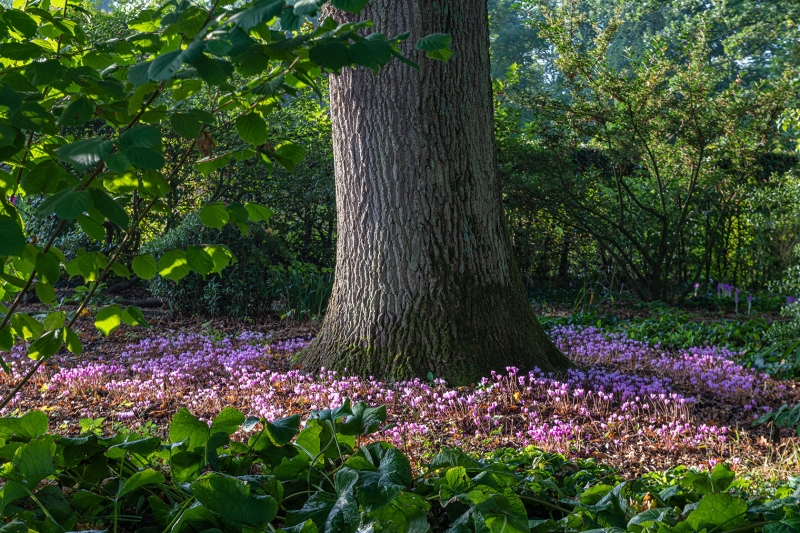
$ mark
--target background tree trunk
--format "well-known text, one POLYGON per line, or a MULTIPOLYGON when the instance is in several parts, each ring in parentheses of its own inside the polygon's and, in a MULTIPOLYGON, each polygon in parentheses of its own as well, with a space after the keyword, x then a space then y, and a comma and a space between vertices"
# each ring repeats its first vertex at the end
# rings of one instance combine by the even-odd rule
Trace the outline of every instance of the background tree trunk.
MULTIPOLYGON (((507 366, 560 372, 572 364, 548 339, 533 313, 512 254, 504 217, 496 162, 486 0, 373 0, 359 17, 374 20, 374 30, 390 37, 410 30, 412 42, 431 33, 450 33, 454 54, 447 63, 428 59, 408 46, 406 53, 421 65, 421 73, 395 59, 377 75, 368 69, 346 70, 330 79, 338 222, 337 261, 332 299, 319 336, 299 357, 305 369, 312 371, 325 367, 388 379, 405 379, 433 373, 453 384, 474 383, 493 370, 503 371, 507 366)), ((350 16, 335 12, 340 21, 350 16)))

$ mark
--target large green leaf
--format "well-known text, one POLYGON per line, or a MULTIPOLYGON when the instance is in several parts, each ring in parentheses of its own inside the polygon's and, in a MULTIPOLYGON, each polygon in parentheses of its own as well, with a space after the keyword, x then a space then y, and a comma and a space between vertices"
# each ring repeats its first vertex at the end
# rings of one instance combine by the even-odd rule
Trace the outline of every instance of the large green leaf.
POLYGON ((196 139, 201 131, 202 124, 198 118, 191 114, 185 113, 173 113, 170 117, 170 123, 176 133, 185 138, 192 139, 196 139))
POLYGON ((89 191, 91 195, 92 202, 99 212, 111 222, 120 226, 123 228, 127 228, 130 222, 129 217, 126 211, 117 201, 112 198, 103 190, 93 188, 89 191))
POLYGON ((44 437, 32 441, 18 448, 12 461, 17 470, 22 477, 22 482, 30 488, 34 487, 45 477, 56 474, 53 462, 56 447, 51 438, 44 437))
POLYGON ((161 276, 174 281, 178 281, 190 273, 191 269, 188 265, 184 250, 172 250, 163 254, 158 263, 159 273, 161 276))
POLYGON ((430 509, 430 504, 421 496, 407 492, 402 493, 388 505, 369 514, 367 520, 372 520, 382 533, 425 533, 431 529, 426 515, 430 509))
POLYGON ((37 58, 45 51, 42 48, 35 44, 31 43, 26 43, 9 42, 0 44, 0 57, 4 57, 18 61, 26 61, 37 58))
POLYGON ((200 220, 206 227, 221 229, 227 224, 230 218, 228 211, 222 202, 215 202, 206 205, 200 210, 199 215, 200 220))
POLYGON ((352 44, 349 48, 349 54, 353 63, 370 68, 378 73, 380 67, 387 64, 391 58, 391 47, 385 40, 371 39, 352 44))
POLYGON ((135 274, 140 278, 144 280, 150 280, 158 274, 157 262, 153 256, 149 254, 135 257, 132 262, 132 268, 135 274))
POLYGON ((425 36, 416 43, 416 49, 425 51, 427 56, 432 59, 445 60, 452 56, 452 50, 450 49, 451 37, 449 34, 440 33, 436 33, 425 36))
POLYGON ((387 415, 385 405, 375 407, 371 407, 364 402, 359 402, 352 408, 353 414, 347 417, 343 422, 338 425, 337 430, 343 434, 348 435, 356 435, 375 433, 386 420, 387 415))
POLYGON ((264 206, 257 204, 248 202, 243 205, 248 214, 249 219, 255 222, 260 221, 268 222, 274 214, 274 211, 264 206))
POLYGON ((186 258, 188 266, 197 273, 204 276, 212 272, 214 268, 214 262, 212 258, 203 248, 196 246, 189 246, 186 251, 186 258))
POLYGON ((53 193, 56 192, 58 185, 64 173, 63 169, 51 158, 39 163, 28 172, 24 174, 20 184, 27 194, 53 193))
POLYGON ((243 423, 245 418, 241 411, 232 407, 225 407, 214 419, 209 427, 209 433, 212 435, 218 432, 222 432, 231 435, 236 432, 243 423))
POLYGON ((747 509, 747 503, 740 498, 724 493, 713 493, 704 495, 697 507, 687 516, 686 522, 696 531, 717 529, 730 530, 747 523, 746 515, 747 509))
POLYGON ((262 529, 276 517, 278 506, 277 501, 271 496, 267 495, 259 496, 251 494, 250 484, 246 481, 234 477, 212 472, 201 477, 190 485, 190 490, 200 503, 227 522, 262 529))
POLYGON ((284 0, 258 0, 252 4, 247 8, 232 16, 229 20, 246 31, 247 31, 264 22, 267 22, 281 14, 284 3, 284 0))
POLYGON ((265 425, 265 432, 271 441, 277 446, 282 446, 288 444, 298 433, 300 426, 300 418, 297 414, 292 416, 278 420, 274 422, 267 422, 265 425))
POLYGON ((92 205, 92 196, 89 191, 81 190, 72 187, 64 189, 45 199, 39 207, 38 212, 44 214, 54 213, 60 218, 67 220, 73 220, 87 211, 92 205))
POLYGON ((95 327, 107 336, 122 324, 123 320, 122 315, 122 310, 116 305, 111 305, 98 311, 95 318, 95 327))
POLYGON ((57 150, 58 157, 61 162, 70 164, 82 171, 99 163, 107 156, 113 147, 113 143, 99 138, 92 138, 74 142, 70 144, 63 146, 57 150))
POLYGON ((7 440, 13 437, 21 438, 27 441, 41 436, 47 433, 49 421, 47 415, 40 411, 32 410, 19 417, 4 417, 0 418, 0 439, 7 440))
POLYGON ((341 68, 351 64, 351 59, 346 46, 338 42, 330 42, 317 45, 310 49, 309 54, 309 59, 318 65, 330 70, 338 72, 341 68))
POLYGON ((26 240, 22 228, 15 219, 4 215, 0 215, 0 256, 19 256, 25 248, 26 244, 26 240))
POLYGON ((352 13, 359 13, 367 4, 369 0, 331 0, 331 4, 335 7, 344 11, 352 13))
POLYGON ((255 146, 258 146, 266 142, 268 136, 266 123, 262 117, 255 113, 250 112, 237 118, 235 123, 238 134, 242 140, 255 146))
POLYGON ((86 122, 93 117, 95 108, 93 103, 88 98, 78 98, 70 103, 58 119, 58 123, 65 126, 81 126, 86 122))
POLYGON ((135 473, 121 484, 117 494, 117 498, 120 498, 144 486, 161 483, 163 483, 165 479, 163 474, 152 469, 146 469, 135 473))
POLYGON ((43 330, 42 324, 25 313, 16 312, 12 315, 11 322, 12 329, 17 336, 30 343, 42 334, 43 330))
POLYGON ((188 439, 188 450, 194 452, 201 449, 201 454, 208 441, 209 431, 209 426, 198 419, 185 408, 181 408, 174 416, 169 426, 169 437, 171 442, 176 443, 184 441, 188 439))

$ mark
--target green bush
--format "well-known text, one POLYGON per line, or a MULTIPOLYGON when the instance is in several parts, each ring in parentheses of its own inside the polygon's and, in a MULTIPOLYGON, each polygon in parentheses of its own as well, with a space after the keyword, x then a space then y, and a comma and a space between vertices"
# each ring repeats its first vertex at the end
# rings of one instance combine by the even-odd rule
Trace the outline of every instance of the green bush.
POLYGON ((227 246, 236 258, 236 263, 227 269, 222 276, 212 274, 203 277, 193 272, 177 282, 161 277, 154 278, 150 283, 150 289, 154 296, 162 298, 172 310, 181 313, 214 316, 252 317, 262 315, 271 311, 273 303, 280 295, 271 282, 271 270, 275 265, 288 263, 290 258, 282 241, 262 224, 253 224, 248 234, 242 234, 238 228, 229 225, 220 230, 203 226, 196 215, 189 215, 175 229, 145 245, 145 249, 156 254, 173 249, 184 249, 188 246, 217 244, 227 246))

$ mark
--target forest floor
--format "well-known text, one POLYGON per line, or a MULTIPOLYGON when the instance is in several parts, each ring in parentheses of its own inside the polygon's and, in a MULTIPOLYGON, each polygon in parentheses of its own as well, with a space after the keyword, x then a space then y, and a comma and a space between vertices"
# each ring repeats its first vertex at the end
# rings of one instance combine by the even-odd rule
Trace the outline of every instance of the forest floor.
MULTIPOLYGON (((164 434, 173 414, 182 406, 208 421, 226 406, 234 406, 251 415, 273 420, 297 413, 304 417, 312 410, 338 406, 346 399, 387 405, 390 426, 380 437, 394 442, 420 464, 446 445, 478 453, 502 447, 520 448, 529 445, 615 465, 625 477, 682 465, 707 467, 723 460, 759 477, 784 479, 800 470, 800 439, 787 430, 772 434, 769 428, 750 426, 755 417, 781 405, 800 402, 800 382, 780 381, 738 365, 735 352, 711 346, 682 350, 666 350, 590 327, 555 327, 550 333, 555 343, 583 369, 561 378, 515 369, 505 369, 470 387, 451 388, 442 380, 405 382, 394 384, 326 372, 318 376, 304 375, 292 359, 315 335, 318 324, 271 320, 257 321, 180 319, 163 312, 148 312, 151 329, 122 327, 105 339, 87 320, 81 327, 85 352, 80 356, 54 356, 1 414, 14 415, 36 408, 49 414, 52 430, 71 435, 81 432, 80 419, 94 419, 110 432, 121 424, 164 434)), ((30 365, 21 346, 11 353, 12 373, 0 376, 0 393, 6 394, 30 365)))

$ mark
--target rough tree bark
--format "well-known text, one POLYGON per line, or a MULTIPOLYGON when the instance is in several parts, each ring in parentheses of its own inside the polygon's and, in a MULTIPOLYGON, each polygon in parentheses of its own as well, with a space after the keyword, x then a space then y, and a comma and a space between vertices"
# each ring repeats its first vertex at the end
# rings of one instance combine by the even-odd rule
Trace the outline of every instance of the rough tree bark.
MULTIPOLYGON (((330 80, 338 225, 337 262, 332 298, 319 336, 299 357, 305 369, 315 371, 322 367, 397 380, 434 374, 456 384, 474 383, 494 370, 503 371, 507 366, 560 372, 572 365, 543 332, 527 299, 512 253, 504 216, 496 162, 486 0, 373 0, 359 17, 374 20, 374 31, 393 36, 410 30, 412 41, 433 33, 450 33, 454 53, 448 62, 433 61, 409 49, 406 53, 421 65, 421 73, 395 60, 376 74, 367 69, 345 70, 330 80)), ((335 11, 336 19, 354 18, 335 11)))

